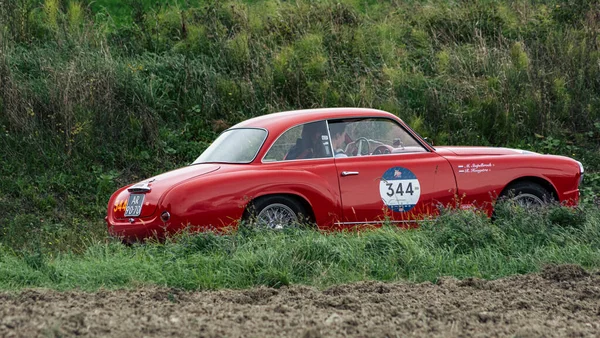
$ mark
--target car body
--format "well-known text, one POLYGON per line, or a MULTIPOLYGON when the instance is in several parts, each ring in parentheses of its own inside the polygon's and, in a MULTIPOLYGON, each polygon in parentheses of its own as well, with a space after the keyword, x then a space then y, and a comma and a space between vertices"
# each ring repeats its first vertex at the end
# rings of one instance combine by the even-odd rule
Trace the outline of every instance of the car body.
POLYGON ((380 110, 357 108, 330 108, 274 113, 246 120, 224 131, 193 164, 117 190, 110 198, 106 220, 110 234, 131 240, 165 236, 190 227, 197 231, 235 228, 241 220, 259 219, 271 227, 277 228, 304 218, 322 229, 343 229, 365 224, 377 225, 386 222, 407 226, 422 218, 438 215, 441 206, 483 210, 491 216, 496 199, 504 195, 525 204, 539 204, 553 200, 569 205, 577 205, 583 170, 581 163, 570 158, 505 148, 432 146, 411 129, 397 116, 380 110))

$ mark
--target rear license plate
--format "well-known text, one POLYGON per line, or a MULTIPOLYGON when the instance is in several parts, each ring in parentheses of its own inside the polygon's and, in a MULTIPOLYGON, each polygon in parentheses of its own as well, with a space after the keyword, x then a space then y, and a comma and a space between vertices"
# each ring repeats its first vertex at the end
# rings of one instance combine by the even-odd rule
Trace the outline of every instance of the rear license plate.
POLYGON ((145 196, 144 194, 131 194, 129 197, 127 205, 124 216, 127 217, 138 217, 141 213, 141 211, 143 203, 145 196))

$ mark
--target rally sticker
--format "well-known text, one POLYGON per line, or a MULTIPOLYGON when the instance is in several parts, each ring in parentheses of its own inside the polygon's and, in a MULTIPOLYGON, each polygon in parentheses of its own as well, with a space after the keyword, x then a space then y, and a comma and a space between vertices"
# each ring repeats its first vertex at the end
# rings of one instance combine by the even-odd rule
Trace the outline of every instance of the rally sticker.
POLYGON ((394 167, 387 170, 382 176, 379 189, 381 198, 386 206, 390 209, 396 212, 404 212, 409 211, 418 203, 420 196, 420 183, 416 176, 408 169, 401 167, 394 167))
POLYGON ((459 175, 460 174, 477 174, 491 172, 493 167, 496 165, 490 162, 488 163, 469 163, 457 166, 459 175))

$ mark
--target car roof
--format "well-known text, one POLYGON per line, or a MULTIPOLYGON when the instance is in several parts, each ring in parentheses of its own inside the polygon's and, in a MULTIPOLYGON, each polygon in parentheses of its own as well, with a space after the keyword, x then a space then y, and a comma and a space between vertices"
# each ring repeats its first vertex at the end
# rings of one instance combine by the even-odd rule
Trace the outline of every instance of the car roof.
POLYGON ((378 117, 397 118, 392 114, 381 110, 365 108, 321 108, 317 109, 312 109, 288 111, 268 114, 246 120, 235 125, 231 128, 259 128, 272 129, 272 127, 277 127, 274 129, 286 128, 300 124, 320 120, 341 118, 364 117, 378 117))

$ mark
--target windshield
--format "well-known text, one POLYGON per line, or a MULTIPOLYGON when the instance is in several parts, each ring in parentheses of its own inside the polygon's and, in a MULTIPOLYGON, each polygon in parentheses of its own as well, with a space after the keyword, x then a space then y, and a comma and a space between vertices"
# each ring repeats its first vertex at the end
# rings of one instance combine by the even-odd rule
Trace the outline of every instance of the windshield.
POLYGON ((231 129, 224 132, 192 163, 194 164, 212 162, 237 163, 249 163, 254 159, 267 136, 267 131, 263 129, 254 129, 248 128, 246 129, 231 129))

